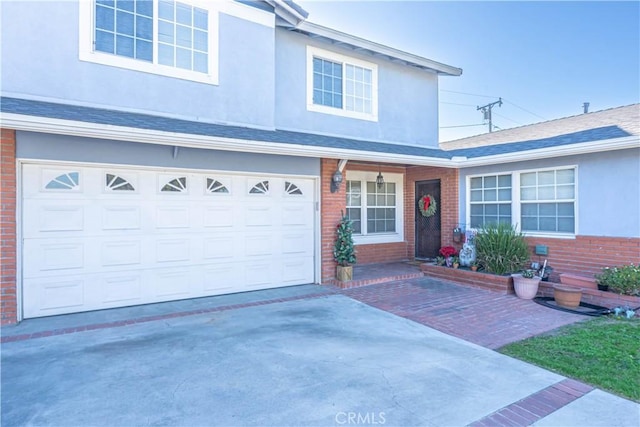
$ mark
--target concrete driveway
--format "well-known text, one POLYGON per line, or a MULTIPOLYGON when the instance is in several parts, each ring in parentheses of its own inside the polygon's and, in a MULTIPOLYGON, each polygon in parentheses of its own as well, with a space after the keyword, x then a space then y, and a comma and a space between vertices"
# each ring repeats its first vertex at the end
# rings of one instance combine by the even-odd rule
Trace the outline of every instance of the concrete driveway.
MULTIPOLYGON (((273 425, 277 426, 328 425, 460 426, 515 412, 511 419, 517 421, 517 402, 524 408, 530 399, 550 390, 567 390, 564 402, 547 415, 527 419, 545 425, 585 425, 585 415, 589 425, 637 425, 640 420, 637 404, 569 381, 565 378, 337 294, 332 294, 187 316, 2 344, 2 425, 111 426, 172 425, 273 425), (601 407, 600 416, 592 414, 594 407, 601 407)), ((536 402, 533 398, 531 413, 535 412, 536 402)))

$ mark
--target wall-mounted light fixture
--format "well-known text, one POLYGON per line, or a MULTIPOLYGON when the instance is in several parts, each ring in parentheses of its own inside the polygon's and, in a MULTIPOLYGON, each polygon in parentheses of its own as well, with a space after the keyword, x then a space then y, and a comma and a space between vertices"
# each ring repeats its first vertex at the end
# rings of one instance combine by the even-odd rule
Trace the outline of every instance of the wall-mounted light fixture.
POLYGON ((342 183, 343 179, 343 175, 341 171, 340 170, 336 170, 332 176, 330 192, 334 193, 338 191, 339 191, 340 185, 342 183))
POLYGON ((385 183, 383 175, 381 174, 380 167, 379 168, 379 173, 376 179, 376 184, 378 189, 381 189, 385 183))
POLYGON ((333 174, 331 178, 330 189, 331 193, 335 193, 335 192, 339 191, 340 185, 343 181, 343 176, 342 172, 348 160, 346 159, 342 159, 338 161, 338 168, 333 174))

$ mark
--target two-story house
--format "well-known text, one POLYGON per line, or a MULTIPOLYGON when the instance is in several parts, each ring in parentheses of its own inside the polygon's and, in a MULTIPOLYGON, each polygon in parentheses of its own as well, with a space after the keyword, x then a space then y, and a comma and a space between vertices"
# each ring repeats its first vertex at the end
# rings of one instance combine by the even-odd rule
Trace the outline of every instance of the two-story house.
MULTIPOLYGON (((2 2, 2 323, 28 318, 308 283, 323 283, 335 277, 332 250, 336 224, 344 210, 355 222, 360 263, 409 258, 414 251, 414 184, 416 180, 446 179, 440 208, 448 228, 457 222, 457 170, 431 168, 449 164, 450 156, 438 149, 438 77, 461 75, 460 69, 305 21, 308 13, 290 1, 216 2, 201 0, 85 0, 62 2, 2 2)), ((440 199, 440 185, 434 180, 429 191, 440 199)), ((439 232, 430 237, 435 248, 441 246, 439 232)))
POLYGON ((494 221, 508 222, 527 234, 531 246, 543 244, 556 271, 593 272, 604 266, 640 261, 640 111, 636 105, 438 145, 438 78, 461 75, 460 69, 308 22, 306 12, 289 0, 269 0, 257 2, 188 0, 80 0, 61 2, 0 2, 1 54, 0 290, 1 323, 12 323, 27 318, 311 283, 331 283, 336 275, 332 252, 337 224, 343 212, 353 221, 359 264, 435 257, 440 247, 454 243, 452 232, 458 227, 480 227, 494 221), (420 214, 420 200, 429 194, 435 203, 430 216, 420 214))

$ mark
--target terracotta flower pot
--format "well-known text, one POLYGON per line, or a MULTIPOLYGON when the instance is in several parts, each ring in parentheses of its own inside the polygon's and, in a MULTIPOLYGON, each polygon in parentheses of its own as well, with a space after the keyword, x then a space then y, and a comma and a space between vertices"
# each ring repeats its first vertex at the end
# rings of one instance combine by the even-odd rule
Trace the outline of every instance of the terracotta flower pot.
POLYGON ((554 285, 554 298, 557 305, 568 308, 575 308, 579 306, 582 294, 582 290, 579 288, 565 286, 559 285, 554 285))
POLYGON ((532 299, 537 295, 540 279, 541 281, 540 277, 526 278, 522 277, 522 274, 512 274, 514 289, 517 296, 522 299, 532 299))

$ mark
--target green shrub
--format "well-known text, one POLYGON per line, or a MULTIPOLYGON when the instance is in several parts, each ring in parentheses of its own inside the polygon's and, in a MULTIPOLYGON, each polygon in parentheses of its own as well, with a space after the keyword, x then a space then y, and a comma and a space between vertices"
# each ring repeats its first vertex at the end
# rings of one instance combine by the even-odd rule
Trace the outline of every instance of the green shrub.
POLYGON ((640 265, 636 266, 633 264, 617 267, 606 267, 602 269, 602 273, 596 276, 597 281, 601 285, 609 287, 609 291, 625 295, 640 296, 640 265))
POLYGON ((515 230, 510 224, 501 223, 488 225, 477 234, 475 241, 478 263, 488 272, 501 275, 516 272, 522 269, 530 258, 529 250, 523 235, 515 230))

